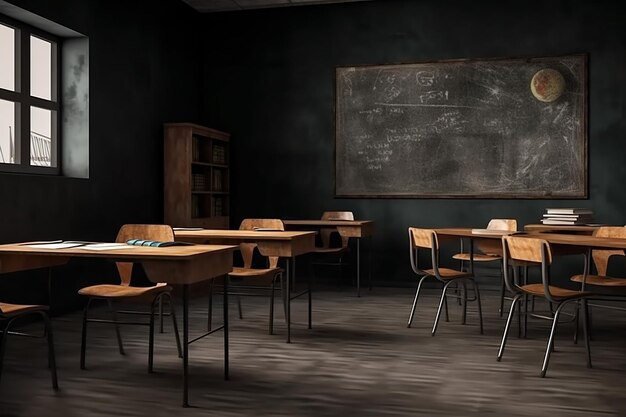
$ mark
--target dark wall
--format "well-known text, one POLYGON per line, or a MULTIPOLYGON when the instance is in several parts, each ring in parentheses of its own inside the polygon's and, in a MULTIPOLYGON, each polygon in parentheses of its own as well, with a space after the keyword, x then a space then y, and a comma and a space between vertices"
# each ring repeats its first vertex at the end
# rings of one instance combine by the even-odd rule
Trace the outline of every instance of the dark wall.
POLYGON ((523 2, 442 0, 405 1, 381 0, 368 2, 205 15, 204 120, 209 125, 232 133, 232 225, 236 226, 241 218, 253 216, 315 218, 328 209, 354 210, 358 218, 376 220, 376 280, 389 282, 405 280, 409 275, 406 226, 457 226, 482 227, 493 217, 514 217, 521 224, 536 223, 547 206, 589 206, 595 210, 597 221, 614 224, 626 224, 626 195, 624 191, 626 138, 626 13, 609 1, 548 1, 535 8, 523 2), (573 53, 589 53, 589 200, 559 201, 542 200, 394 199, 334 199, 334 68, 343 65, 402 63, 444 59, 560 55, 573 53))
MULTIPOLYGON (((14 1, 15 5, 88 36, 90 47, 90 179, 82 179, 28 175, 0 174, 0 218, 2 222, 0 242, 63 238, 74 239, 112 240, 122 223, 162 222, 163 216, 163 122, 186 121, 199 122, 200 110, 201 61, 198 57, 197 13, 178 0, 157 1, 85 1, 81 0, 45 1, 14 1)), ((54 281, 59 293, 73 295, 78 277, 84 274, 99 275, 96 270, 76 266, 55 271, 54 281)), ((0 291, 6 297, 20 298, 25 292, 20 290, 34 281, 25 278, 37 273, 27 273, 0 281, 0 291)), ((40 279, 38 284, 44 285, 45 279, 40 279)))

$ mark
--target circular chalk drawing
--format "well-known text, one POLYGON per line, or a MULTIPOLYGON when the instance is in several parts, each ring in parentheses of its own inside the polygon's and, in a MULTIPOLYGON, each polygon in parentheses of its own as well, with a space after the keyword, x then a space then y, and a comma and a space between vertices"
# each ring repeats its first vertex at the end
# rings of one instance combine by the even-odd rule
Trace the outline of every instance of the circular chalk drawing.
POLYGON ((565 89, 565 80, 562 74, 557 70, 547 68, 549 69, 543 69, 535 73, 530 84, 531 91, 534 97, 543 102, 552 102, 558 99, 563 93, 565 89))

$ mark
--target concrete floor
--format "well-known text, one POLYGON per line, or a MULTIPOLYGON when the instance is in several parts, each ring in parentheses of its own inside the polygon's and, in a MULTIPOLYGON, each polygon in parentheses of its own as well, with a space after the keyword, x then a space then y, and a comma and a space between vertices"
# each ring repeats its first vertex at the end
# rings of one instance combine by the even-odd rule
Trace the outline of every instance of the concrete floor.
MULTIPOLYGON (((480 336, 475 306, 470 304, 467 326, 460 325, 460 308, 450 302, 450 322, 442 322, 438 334, 431 338, 430 329, 436 309, 437 291, 429 291, 419 304, 413 328, 406 327, 413 289, 376 288, 357 299, 352 288, 332 289, 314 293, 314 329, 306 329, 306 297, 293 301, 293 344, 286 344, 281 308, 277 308, 276 335, 267 335, 267 298, 244 297, 244 320, 238 320, 234 304, 231 308, 231 379, 224 382, 221 332, 190 345, 190 408, 181 408, 181 370, 169 321, 164 334, 156 334, 155 374, 147 374, 147 327, 122 327, 127 355, 118 355, 112 326, 94 325, 90 326, 86 371, 79 370, 80 312, 54 318, 60 392, 51 389, 43 341, 14 337, 9 340, 0 387, 0 416, 64 416, 328 416, 575 416, 626 415, 626 313, 594 310, 593 370, 585 367, 584 344, 572 344, 572 324, 562 325, 546 379, 538 378, 548 331, 548 322, 530 320, 528 339, 519 339, 514 326, 502 363, 495 360, 504 322, 497 313, 498 293, 483 291, 485 334, 480 336)), ((206 299, 195 299, 191 309, 192 334, 201 332, 206 322, 206 299)), ((25 326, 25 330, 41 328, 38 322, 25 326)), ((220 321, 220 309, 216 309, 216 321, 220 321)))

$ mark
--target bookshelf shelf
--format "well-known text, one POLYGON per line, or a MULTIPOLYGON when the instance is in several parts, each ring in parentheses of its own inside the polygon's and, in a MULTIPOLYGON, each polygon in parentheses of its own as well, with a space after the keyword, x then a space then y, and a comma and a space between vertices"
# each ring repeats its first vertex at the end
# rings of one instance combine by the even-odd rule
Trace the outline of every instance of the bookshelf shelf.
POLYGON ((229 146, 230 134, 191 123, 172 123, 164 125, 164 213, 165 223, 179 227, 229 228, 229 146))

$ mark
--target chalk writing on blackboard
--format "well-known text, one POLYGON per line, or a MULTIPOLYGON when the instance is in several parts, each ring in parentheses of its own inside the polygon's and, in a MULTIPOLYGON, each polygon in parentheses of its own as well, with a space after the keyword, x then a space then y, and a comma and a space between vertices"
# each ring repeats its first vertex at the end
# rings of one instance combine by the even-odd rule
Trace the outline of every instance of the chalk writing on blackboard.
POLYGON ((342 197, 575 198, 587 198, 586 61, 585 54, 555 57, 518 59, 465 60, 396 65, 341 67, 336 71, 336 195, 342 197), (552 69, 562 75, 565 82, 564 90, 557 99, 549 102, 538 100, 531 91, 531 79, 541 69, 552 69))

